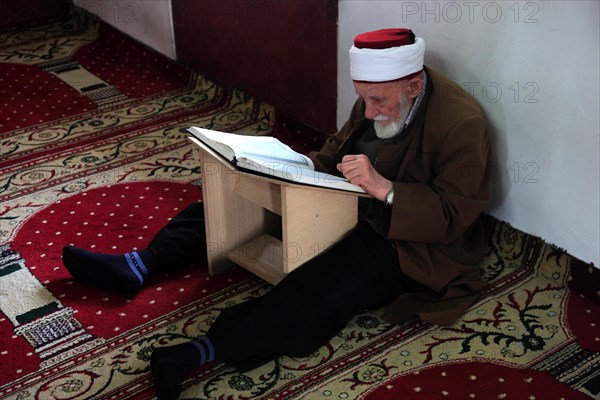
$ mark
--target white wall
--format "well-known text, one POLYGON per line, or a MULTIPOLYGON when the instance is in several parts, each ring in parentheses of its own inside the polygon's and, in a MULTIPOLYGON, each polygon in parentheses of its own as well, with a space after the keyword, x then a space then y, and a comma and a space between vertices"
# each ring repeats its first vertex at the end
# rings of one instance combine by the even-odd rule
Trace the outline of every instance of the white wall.
POLYGON ((600 233, 599 94, 599 1, 395 1, 339 0, 338 69, 338 127, 343 123, 356 97, 349 76, 347 52, 356 34, 375 29, 391 27, 410 27, 427 42, 426 64, 444 72, 478 100, 487 115, 495 145, 497 174, 495 200, 490 213, 524 231, 538 236, 567 250, 570 254, 600 266, 600 233))
POLYGON ((100 17, 101 19, 137 40, 172 59, 176 58, 174 35, 173 31, 171 9, 171 0, 74 0, 74 4, 100 17))

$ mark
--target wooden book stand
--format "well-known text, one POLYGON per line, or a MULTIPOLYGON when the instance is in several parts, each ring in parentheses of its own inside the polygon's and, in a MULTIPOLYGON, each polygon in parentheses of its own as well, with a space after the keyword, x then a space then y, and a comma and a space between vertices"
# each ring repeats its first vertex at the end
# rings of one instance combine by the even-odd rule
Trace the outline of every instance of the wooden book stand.
POLYGON ((345 236, 357 223, 358 197, 367 195, 343 191, 291 183, 271 177, 252 174, 238 170, 207 146, 198 141, 193 141, 199 145, 203 179, 202 183, 208 255, 208 268, 212 275, 237 264, 272 284, 277 284, 286 274, 314 257, 345 236))

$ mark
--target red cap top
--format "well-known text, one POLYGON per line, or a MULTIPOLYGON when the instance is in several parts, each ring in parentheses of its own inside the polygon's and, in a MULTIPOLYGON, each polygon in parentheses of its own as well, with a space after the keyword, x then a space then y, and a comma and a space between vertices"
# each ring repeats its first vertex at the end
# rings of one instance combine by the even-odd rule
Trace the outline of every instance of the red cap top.
POLYGON ((356 48, 383 49, 402 46, 405 45, 410 45, 415 43, 415 36, 412 30, 404 28, 390 28, 386 29, 382 29, 357 35, 354 40, 354 45, 356 48))

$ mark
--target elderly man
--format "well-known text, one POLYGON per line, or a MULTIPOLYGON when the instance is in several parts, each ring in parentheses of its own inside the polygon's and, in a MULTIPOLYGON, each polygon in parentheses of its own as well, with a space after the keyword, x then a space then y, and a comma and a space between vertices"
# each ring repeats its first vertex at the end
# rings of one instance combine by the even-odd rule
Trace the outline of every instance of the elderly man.
MULTIPOLYGON (((345 326, 358 311, 386 306, 384 318, 395 324, 417 317, 433 324, 449 325, 470 306, 484 285, 477 265, 485 250, 485 236, 479 217, 491 198, 491 180, 489 164, 489 144, 484 117, 473 100, 448 79, 423 65, 424 41, 407 29, 386 29, 358 35, 350 51, 350 72, 358 98, 347 121, 340 131, 328 139, 321 151, 309 154, 318 170, 342 175, 373 197, 360 199, 358 226, 346 238, 288 275, 267 294, 224 310, 205 335, 186 343, 154 349, 151 365, 159 399, 177 399, 181 381, 193 370, 215 359, 244 371, 256 367, 280 355, 306 356, 324 344, 345 326)), ((137 292, 152 271, 203 260, 207 250, 197 245, 204 242, 202 206, 198 203, 187 208, 158 233, 147 249, 123 255, 94 254, 74 247, 65 247, 63 256, 65 265, 75 278, 85 283, 109 290, 137 292)))

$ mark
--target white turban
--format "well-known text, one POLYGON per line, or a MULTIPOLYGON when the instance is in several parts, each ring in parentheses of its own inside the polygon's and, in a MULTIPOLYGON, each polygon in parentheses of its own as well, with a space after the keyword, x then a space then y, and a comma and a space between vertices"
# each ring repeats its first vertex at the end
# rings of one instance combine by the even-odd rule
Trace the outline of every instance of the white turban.
POLYGON ((385 29, 363 34, 356 37, 354 45, 349 49, 350 69, 351 79, 356 81, 383 82, 399 79, 422 70, 425 50, 425 41, 420 38, 415 38, 413 44, 401 44, 404 40, 398 40, 398 31, 403 33, 407 30, 385 29))

